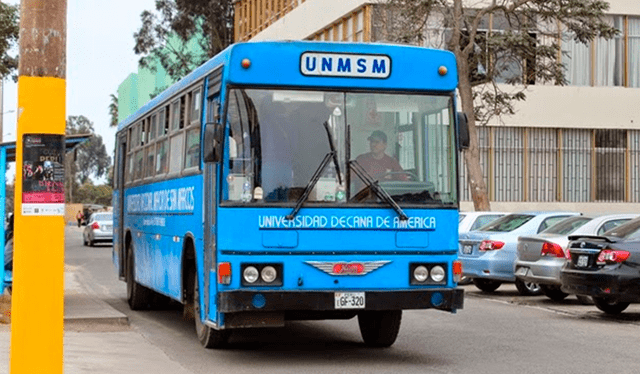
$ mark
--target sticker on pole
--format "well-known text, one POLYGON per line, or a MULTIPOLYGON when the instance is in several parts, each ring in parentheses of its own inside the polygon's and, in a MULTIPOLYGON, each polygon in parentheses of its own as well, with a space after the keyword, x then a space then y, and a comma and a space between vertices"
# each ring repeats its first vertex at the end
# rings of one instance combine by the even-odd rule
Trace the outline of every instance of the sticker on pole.
POLYGON ((65 139, 64 135, 48 134, 25 134, 23 140, 22 215, 37 216, 64 216, 65 207, 64 180, 65 176, 64 169, 65 139))

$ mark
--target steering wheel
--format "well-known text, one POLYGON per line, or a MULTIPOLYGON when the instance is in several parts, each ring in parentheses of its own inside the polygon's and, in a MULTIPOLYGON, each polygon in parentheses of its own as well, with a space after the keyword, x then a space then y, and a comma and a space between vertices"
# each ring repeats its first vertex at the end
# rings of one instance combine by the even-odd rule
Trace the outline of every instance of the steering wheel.
MULTIPOLYGON (((407 171, 394 171, 392 172, 387 172, 383 174, 376 179, 379 181, 386 181, 387 177, 391 177, 395 175, 407 175, 410 179, 412 181, 419 181, 419 177, 415 174, 411 172, 407 171)), ((393 178, 389 178, 389 180, 394 180, 393 178)))

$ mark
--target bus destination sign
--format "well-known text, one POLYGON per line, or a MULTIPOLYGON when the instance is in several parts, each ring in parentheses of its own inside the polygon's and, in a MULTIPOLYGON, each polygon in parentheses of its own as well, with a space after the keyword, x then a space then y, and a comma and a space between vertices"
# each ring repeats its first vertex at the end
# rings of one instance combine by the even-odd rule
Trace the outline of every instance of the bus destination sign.
POLYGON ((306 52, 301 55, 300 66, 301 73, 306 76, 345 77, 373 78, 384 79, 389 77, 391 72, 391 60, 389 56, 383 55, 323 53, 317 52, 306 52))

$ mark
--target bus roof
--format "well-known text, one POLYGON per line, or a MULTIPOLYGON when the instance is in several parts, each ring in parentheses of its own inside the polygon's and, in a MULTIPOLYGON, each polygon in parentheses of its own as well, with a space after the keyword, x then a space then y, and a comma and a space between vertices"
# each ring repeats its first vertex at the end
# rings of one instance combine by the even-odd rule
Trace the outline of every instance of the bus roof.
POLYGON ((241 43, 232 45, 199 67, 146 104, 119 124, 118 131, 124 128, 146 113, 197 81, 202 79, 221 65, 238 66, 223 73, 224 83, 239 85, 297 87, 309 88, 352 89, 422 92, 453 92, 457 86, 458 80, 455 56, 451 52, 404 45, 361 43, 293 41, 265 41, 241 43), (248 60, 251 65, 247 68, 242 68, 242 60, 248 60), (439 70, 443 66, 447 68, 447 74, 440 74, 439 70), (374 71, 370 72, 372 63, 374 71), (369 65, 368 71, 364 65, 369 65))

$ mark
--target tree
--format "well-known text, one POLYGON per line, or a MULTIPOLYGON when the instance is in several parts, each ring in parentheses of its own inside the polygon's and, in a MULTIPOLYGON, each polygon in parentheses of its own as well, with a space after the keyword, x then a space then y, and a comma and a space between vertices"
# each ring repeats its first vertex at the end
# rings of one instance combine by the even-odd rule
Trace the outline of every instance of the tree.
POLYGON ((14 72, 18 66, 18 58, 10 56, 9 52, 13 46, 17 44, 19 35, 19 12, 17 6, 9 5, 4 3, 0 3, 0 78, 6 77, 14 72))
POLYGON ((100 135, 95 134, 92 121, 83 116, 69 116, 67 120, 66 129, 66 135, 83 134, 92 134, 91 139, 77 146, 75 153, 75 161, 69 165, 69 174, 71 189, 75 181, 84 184, 92 177, 99 178, 105 176, 111 163, 111 159, 107 153, 106 148, 100 135))
POLYGON ((225 48, 233 42, 233 19, 234 13, 233 0, 156 0, 156 13, 149 11, 144 11, 141 15, 142 24, 138 32, 134 33, 135 44, 134 52, 141 56, 140 66, 156 71, 156 62, 164 69, 172 79, 178 80, 225 48))
POLYGON ((381 0, 381 5, 376 11, 378 38, 394 42, 424 45, 428 38, 441 38, 443 47, 455 53, 458 66, 459 87, 462 109, 468 116, 469 122, 470 147, 464 153, 467 169, 469 184, 475 210, 490 210, 487 188, 484 182, 480 159, 476 125, 486 125, 490 120, 505 114, 514 114, 514 102, 525 100, 525 91, 530 84, 550 83, 560 85, 566 84, 561 47, 557 41, 558 35, 565 35, 585 44, 598 37, 611 38, 618 32, 604 21, 604 13, 609 7, 607 2, 600 0, 498 0, 474 2, 472 8, 465 8, 462 0, 381 0), (489 31, 486 26, 490 17, 500 27, 489 31), (498 82, 511 84, 508 93, 498 82))
POLYGON ((118 123, 119 123, 118 118, 118 98, 116 95, 112 94, 110 96, 110 103, 108 107, 108 108, 110 119, 109 127, 117 127, 118 123))
POLYGON ((112 206, 112 198, 113 190, 111 186, 107 184, 98 185, 94 185, 91 180, 87 180, 87 182, 83 184, 78 189, 76 197, 76 201, 85 204, 96 204, 106 206, 112 206))

